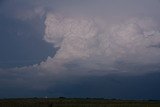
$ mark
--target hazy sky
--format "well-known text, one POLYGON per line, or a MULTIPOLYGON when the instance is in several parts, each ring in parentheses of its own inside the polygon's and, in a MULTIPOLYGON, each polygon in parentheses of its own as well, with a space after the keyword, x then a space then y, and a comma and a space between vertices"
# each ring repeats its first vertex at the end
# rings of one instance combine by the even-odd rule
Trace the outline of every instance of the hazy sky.
POLYGON ((68 97, 99 97, 112 98, 135 99, 160 99, 160 85, 160 31, 160 0, 0 0, 0 50, 0 98, 15 97, 42 97, 46 96, 53 97, 57 97, 61 96, 68 97))

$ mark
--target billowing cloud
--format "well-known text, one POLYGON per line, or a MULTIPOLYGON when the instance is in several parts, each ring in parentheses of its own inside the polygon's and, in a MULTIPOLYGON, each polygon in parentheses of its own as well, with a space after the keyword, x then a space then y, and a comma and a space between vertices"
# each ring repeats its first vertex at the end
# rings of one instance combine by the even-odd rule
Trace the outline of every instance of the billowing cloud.
POLYGON ((7 83, 16 83, 19 81, 17 85, 22 86, 24 83, 26 87, 30 87, 34 89, 45 89, 51 86, 53 88, 55 84, 64 79, 68 80, 67 79, 71 77, 76 78, 79 76, 85 77, 86 76, 103 76, 113 74, 132 74, 143 74, 155 72, 159 72, 160 68, 159 64, 160 62, 160 30, 159 15, 158 11, 160 7, 159 7, 158 1, 143 0, 141 1, 137 0, 133 1, 129 0, 114 1, 112 0, 88 0, 84 1, 78 0, 77 1, 69 0, 70 1, 62 0, 61 2, 57 0, 36 0, 32 5, 32 2, 17 0, 11 1, 5 3, 9 5, 6 14, 12 17, 25 21, 35 21, 36 18, 43 17, 44 22, 44 34, 43 38, 45 42, 52 44, 54 49, 57 49, 56 54, 52 57, 50 56, 39 64, 32 65, 19 68, 4 69, 0 69, 0 73, 6 78, 2 78, 1 80, 7 83), (14 12, 9 12, 12 8, 14 12), (16 4, 14 3, 18 3, 17 7, 15 8, 16 4), (11 79, 7 79, 10 77, 12 77, 11 79), (12 6, 11 4, 15 4, 12 6))
POLYGON ((140 72, 138 71, 133 71, 126 68, 132 64, 136 67, 143 66, 147 66, 160 63, 159 55, 160 57, 160 52, 159 48, 154 48, 153 46, 160 43, 160 37, 159 26, 158 22, 151 18, 145 17, 139 18, 130 18, 125 21, 114 24, 108 24, 107 20, 95 17, 83 16, 67 16, 60 14, 48 13, 45 23, 46 26, 44 38, 47 42, 54 44, 52 45, 59 48, 56 54, 53 58, 49 58, 46 62, 41 63, 40 67, 45 67, 48 69, 54 69, 58 70, 60 68, 72 70, 72 67, 74 71, 78 70, 83 70, 87 73, 89 71, 96 71, 96 70, 100 72, 101 70, 106 73, 112 73, 112 70, 118 70, 118 72, 124 72, 124 71, 128 73, 133 72, 140 72), (126 67, 121 68, 117 62, 120 62, 124 63, 126 67))

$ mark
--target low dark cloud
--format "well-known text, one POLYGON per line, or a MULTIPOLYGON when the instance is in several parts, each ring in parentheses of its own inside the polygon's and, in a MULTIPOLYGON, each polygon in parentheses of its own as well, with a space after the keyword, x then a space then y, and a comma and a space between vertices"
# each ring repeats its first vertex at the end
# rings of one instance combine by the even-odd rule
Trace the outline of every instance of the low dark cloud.
MULTIPOLYGON (((1 88, 1 96, 2 98, 13 97, 34 97, 32 96, 39 97, 46 97, 44 96, 53 97, 58 97, 62 96, 67 97, 82 97, 84 98, 89 97, 93 98, 97 97, 102 98, 107 98, 112 99, 110 98, 125 99, 159 99, 160 97, 159 91, 160 89, 159 84, 160 78, 159 80, 160 74, 158 73, 152 73, 147 75, 133 76, 112 75, 100 76, 94 76, 80 77, 64 78, 66 79, 56 81, 56 83, 52 83, 51 81, 46 81, 46 84, 50 84, 48 88, 39 90, 35 89, 31 89, 28 87, 26 87, 27 83, 20 84, 17 82, 2 83, 2 78, 1 80, 1 84, 3 84, 3 86, 1 85, 0 90, 1 88), (18 89, 20 91, 17 93, 18 89), (10 88, 11 89, 13 90, 11 92, 10 88), (7 93, 9 94, 4 94, 7 93)), ((44 79, 39 81, 38 83, 42 85, 45 80, 45 77, 44 79)), ((24 74, 23 77, 24 79, 24 74)), ((30 81, 29 79, 28 82, 30 81)))

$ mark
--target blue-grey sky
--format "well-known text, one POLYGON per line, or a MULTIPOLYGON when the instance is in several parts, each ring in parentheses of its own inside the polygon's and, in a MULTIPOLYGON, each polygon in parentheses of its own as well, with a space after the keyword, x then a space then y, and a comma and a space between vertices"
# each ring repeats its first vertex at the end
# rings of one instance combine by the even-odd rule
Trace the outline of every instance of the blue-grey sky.
POLYGON ((53 97, 57 97, 61 96, 68 97, 95 97, 133 99, 160 99, 159 89, 160 91, 160 38, 160 0, 76 0, 1 0, 0 3, 0 70, 0 98, 21 97, 42 97, 46 96, 53 97))

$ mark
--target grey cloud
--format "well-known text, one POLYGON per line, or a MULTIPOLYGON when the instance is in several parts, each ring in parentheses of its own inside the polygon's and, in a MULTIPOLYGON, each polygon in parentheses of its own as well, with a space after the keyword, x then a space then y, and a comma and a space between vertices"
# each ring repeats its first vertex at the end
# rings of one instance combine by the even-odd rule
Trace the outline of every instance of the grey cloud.
POLYGON ((160 48, 160 42, 159 44, 151 45, 148 47, 159 48, 160 48))
POLYGON ((1 98, 12 97, 34 97, 32 96, 39 97, 45 97, 43 96, 54 97, 64 96, 67 97, 90 97, 94 98, 96 97, 105 98, 136 99, 159 99, 159 88, 160 90, 159 84, 160 74, 158 73, 150 73, 148 74, 135 76, 131 75, 123 75, 115 74, 105 75, 97 76, 99 75, 89 76, 69 76, 64 78, 55 79, 55 77, 47 75, 37 75, 39 71, 37 73, 35 68, 35 72, 31 71, 30 72, 28 68, 28 71, 22 72, 22 70, 18 72, 17 71, 13 72, 14 71, 3 72, 3 74, 1 70, 1 76, 4 78, 0 78, 0 82, 1 86, 0 85, 1 93, 0 91, 1 97, 1 98), (19 91, 18 93, 16 92, 19 91))

